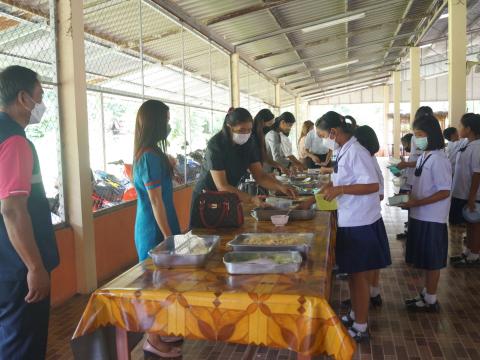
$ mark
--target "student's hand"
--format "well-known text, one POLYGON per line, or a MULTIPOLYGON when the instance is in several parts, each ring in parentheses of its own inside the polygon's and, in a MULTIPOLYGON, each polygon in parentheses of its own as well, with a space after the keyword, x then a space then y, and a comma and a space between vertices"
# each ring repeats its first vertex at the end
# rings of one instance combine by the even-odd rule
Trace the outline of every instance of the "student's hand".
POLYGON ((326 188, 325 188, 323 192, 324 194, 324 199, 328 201, 332 201, 333 200, 337 197, 342 194, 342 187, 340 186, 330 186, 326 188))
POLYGON ((295 209, 300 210, 309 210, 311 207, 315 202, 315 198, 313 197, 311 198, 306 200, 300 203, 295 209))
POLYGON ((29 291, 24 300, 28 303, 35 303, 40 301, 44 299, 49 296, 50 292, 50 279, 48 274, 44 267, 34 270, 29 270, 27 274, 27 283, 29 291))
POLYGON ((468 200, 467 204, 467 208, 470 212, 474 212, 476 208, 476 201, 475 199, 471 199, 469 200, 468 200))
POLYGON ((305 166, 301 163, 300 162, 296 162, 294 165, 294 169, 298 172, 302 172, 306 170, 305 166))
POLYGON ((262 201, 264 200, 262 199, 257 196, 252 196, 254 197, 251 197, 250 201, 255 207, 260 208, 265 208, 269 206, 266 202, 262 201))
POLYGON ((316 164, 320 164, 321 163, 321 159, 317 156, 316 155, 312 155, 311 157, 312 161, 316 164))
POLYGON ((403 209, 407 209, 419 206, 418 202, 419 201, 415 199, 411 199, 405 203, 399 205, 403 209))
POLYGON ((333 173, 333 168, 329 167, 321 167, 320 170, 320 174, 325 175, 325 174, 329 174, 333 173))
POLYGON ((397 168, 400 170, 402 170, 408 167, 408 166, 407 162, 403 161, 402 161, 396 165, 396 169, 397 168))
POLYGON ((292 175, 291 174, 291 171, 289 169, 282 166, 281 166, 277 169, 281 171, 281 173, 286 174, 288 176, 292 175))
POLYGON ((294 189, 289 186, 285 185, 281 185, 279 188, 279 191, 285 195, 289 197, 294 199, 297 197, 297 193, 294 189))

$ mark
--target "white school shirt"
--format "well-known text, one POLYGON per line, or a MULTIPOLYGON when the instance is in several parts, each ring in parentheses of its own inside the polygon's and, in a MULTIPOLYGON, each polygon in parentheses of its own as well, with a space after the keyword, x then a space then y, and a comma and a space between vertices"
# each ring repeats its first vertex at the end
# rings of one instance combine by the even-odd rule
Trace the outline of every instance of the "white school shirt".
POLYGON ((293 155, 293 151, 292 144, 288 136, 287 136, 281 132, 280 131, 281 144, 282 150, 284 154, 284 156, 288 158, 288 157, 293 155))
POLYGON ((451 163, 452 167, 452 169, 455 169, 456 158, 459 151, 462 147, 468 144, 468 140, 466 139, 459 139, 458 141, 452 142, 448 142, 448 143, 445 150, 448 157, 451 163))
POLYGON ((265 137, 265 141, 267 150, 267 155, 269 155, 272 159, 280 164, 285 167, 289 167, 288 166, 290 162, 285 156, 283 151, 280 133, 274 130, 270 130, 265 137))
MULTIPOLYGON (((440 191, 445 190, 451 191, 452 185, 452 171, 450 161, 443 150, 425 151, 417 161, 416 169, 420 167, 422 163, 424 164, 421 176, 414 176, 412 187, 411 196, 415 199, 424 199, 440 191)), ((410 208, 410 216, 414 219, 429 222, 442 223, 446 223, 448 218, 450 207, 450 197, 432 204, 415 207, 410 208)))
MULTIPOLYGON (((408 160, 408 162, 416 162, 421 155, 424 152, 416 148, 415 137, 416 136, 412 136, 411 143, 411 151, 408 160)), ((415 168, 406 168, 406 176, 407 174, 406 184, 410 186, 410 187, 413 185, 415 168)))
POLYGON ((372 157, 374 160, 375 169, 377 174, 379 185, 379 190, 378 194, 380 195, 384 195, 384 180, 381 168, 380 167, 377 159, 376 156, 372 156, 372 157))
POLYGON ((328 147, 325 144, 325 140, 317 135, 316 131, 317 130, 313 129, 306 135, 305 140, 305 149, 307 149, 312 153, 318 155, 323 155, 328 153, 329 151, 328 147))
MULTIPOLYGON (((473 174, 474 173, 480 173, 480 140, 476 140, 463 145, 467 147, 464 152, 458 151, 456 161, 453 182, 453 191, 452 196, 459 199, 468 200, 473 174)), ((480 202, 480 188, 477 192, 476 200, 480 202)))
MULTIPOLYGON (((337 161, 338 167, 338 172, 332 175, 333 186, 337 186, 359 184, 373 184, 379 182, 374 160, 369 152, 359 143, 354 136, 338 151, 337 161)), ((379 195, 375 192, 367 195, 349 195, 345 194, 337 197, 338 209, 338 221, 339 227, 352 227, 370 225, 381 219, 381 211, 379 195)))

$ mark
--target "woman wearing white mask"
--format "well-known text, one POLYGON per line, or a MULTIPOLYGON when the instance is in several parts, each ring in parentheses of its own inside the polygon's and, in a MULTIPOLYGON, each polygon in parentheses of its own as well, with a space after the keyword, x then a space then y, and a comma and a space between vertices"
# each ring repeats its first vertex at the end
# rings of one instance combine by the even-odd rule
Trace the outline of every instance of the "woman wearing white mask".
POLYGON ((348 327, 349 333, 358 343, 369 339, 369 334, 367 326, 370 291, 369 286, 375 271, 391 264, 390 253, 386 231, 381 215, 379 191, 379 180, 373 158, 368 150, 358 142, 354 135, 355 129, 354 121, 347 122, 343 116, 330 110, 317 121, 316 126, 326 140, 326 145, 333 151, 338 150, 332 178, 332 184, 325 189, 325 200, 330 201, 337 198, 338 208, 338 224, 336 248, 336 259, 340 273, 347 273, 351 275, 349 282, 352 305, 352 311, 342 318, 342 322, 348 327))
MULTIPOLYGON (((257 184, 267 189, 280 192, 284 194, 294 196, 294 191, 289 187, 280 183, 262 170, 261 155, 258 146, 252 136, 253 120, 249 111, 243 108, 231 108, 225 118, 223 129, 211 138, 208 143, 201 174, 195 186, 192 203, 196 205, 196 199, 204 190, 229 192, 237 194, 242 202, 251 204, 257 207, 261 207, 265 204, 259 197, 250 195, 239 190, 238 186, 242 178, 250 171, 257 184)), ((198 209, 192 208, 191 217, 191 225, 194 226, 199 223, 197 218, 198 209)))

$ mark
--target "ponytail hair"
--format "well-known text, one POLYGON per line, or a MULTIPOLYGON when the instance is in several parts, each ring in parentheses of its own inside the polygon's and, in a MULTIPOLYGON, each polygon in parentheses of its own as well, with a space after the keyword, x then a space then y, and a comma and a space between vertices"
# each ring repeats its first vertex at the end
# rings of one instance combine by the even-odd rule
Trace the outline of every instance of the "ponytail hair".
POLYGON ((320 130, 329 131, 334 128, 339 128, 345 133, 352 135, 354 135, 357 125, 356 120, 352 117, 348 115, 344 117, 340 114, 334 111, 329 111, 319 118, 316 122, 315 126, 320 130))
POLYGON ((236 108, 230 107, 225 117, 224 123, 222 129, 223 134, 229 138, 231 138, 230 133, 228 128, 231 127, 236 126, 240 124, 249 122, 253 122, 252 116, 249 111, 245 109, 240 107, 236 108))
POLYGON ((364 125, 357 128, 354 135, 362 146, 367 149, 372 156, 379 151, 380 147, 379 143, 378 138, 374 130, 368 125, 364 125))
POLYGON ((296 121, 295 116, 290 112, 285 112, 283 113, 275 119, 275 122, 272 129, 278 131, 281 121, 283 121, 288 124, 294 124, 296 121))

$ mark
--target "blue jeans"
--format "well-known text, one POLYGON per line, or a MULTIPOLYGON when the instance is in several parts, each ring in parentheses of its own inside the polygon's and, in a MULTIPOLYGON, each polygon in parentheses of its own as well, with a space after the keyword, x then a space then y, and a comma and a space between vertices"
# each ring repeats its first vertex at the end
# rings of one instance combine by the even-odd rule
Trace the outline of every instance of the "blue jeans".
POLYGON ((19 360, 43 360, 46 356, 50 303, 49 297, 39 302, 31 304, 25 302, 24 299, 28 292, 28 287, 26 279, 21 281, 4 281, 0 282, 0 359, 19 360))

